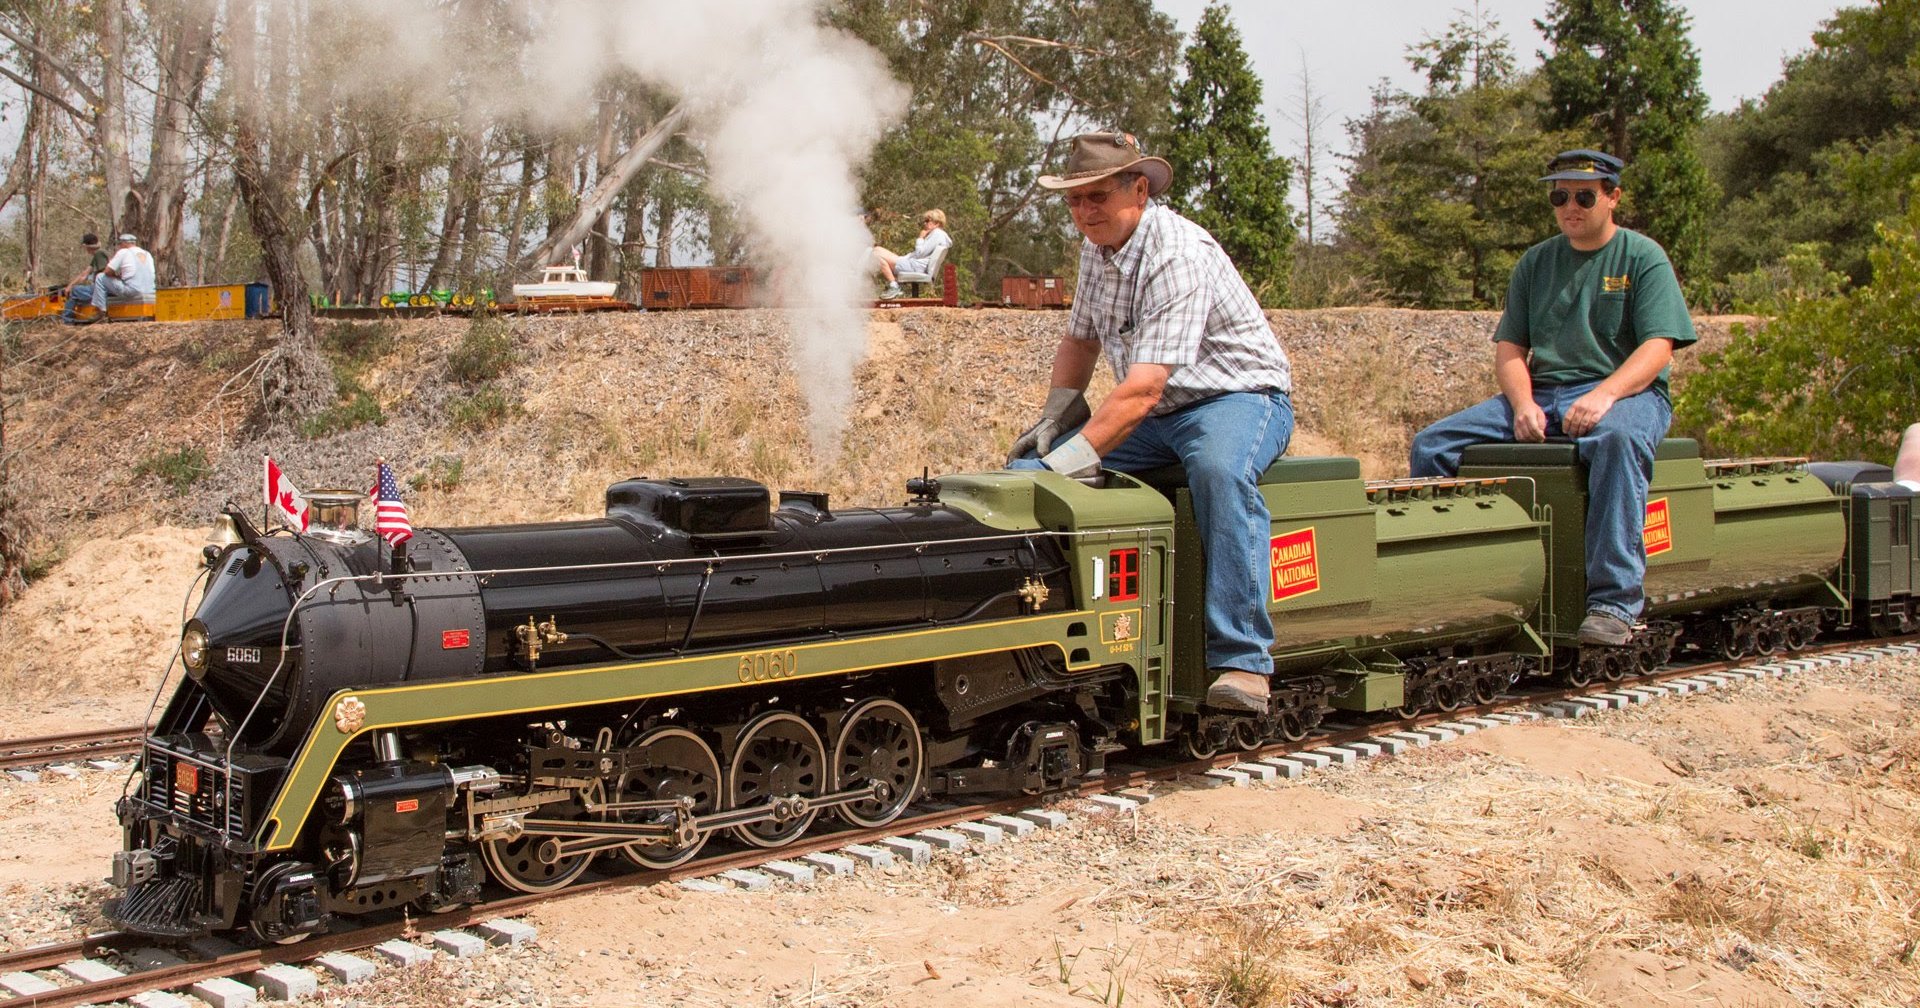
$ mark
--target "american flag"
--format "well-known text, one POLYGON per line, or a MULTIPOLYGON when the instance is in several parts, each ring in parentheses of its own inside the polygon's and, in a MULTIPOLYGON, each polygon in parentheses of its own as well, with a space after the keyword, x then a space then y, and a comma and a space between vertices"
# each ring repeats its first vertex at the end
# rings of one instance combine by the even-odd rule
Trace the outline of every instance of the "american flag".
POLYGON ((376 504, 375 532, 396 548, 412 537, 413 533, 407 507, 401 499, 399 489, 390 467, 383 460, 376 463, 377 477, 374 493, 376 504))

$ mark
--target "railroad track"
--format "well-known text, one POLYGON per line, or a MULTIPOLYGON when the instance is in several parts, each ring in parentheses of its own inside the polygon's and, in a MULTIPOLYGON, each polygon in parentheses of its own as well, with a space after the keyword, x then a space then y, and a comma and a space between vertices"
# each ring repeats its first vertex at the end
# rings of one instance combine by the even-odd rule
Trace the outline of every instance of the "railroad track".
POLYGON ((145 729, 141 726, 129 726, 0 741, 0 770, 34 767, 87 759, 98 759, 134 753, 139 750, 145 729))
MULTIPOLYGON (((718 852, 670 869, 587 876, 556 893, 507 896, 423 919, 399 918, 267 949, 241 949, 189 962, 148 969, 0 1000, 3 1008, 57 1008, 112 1002, 153 990, 183 990, 195 983, 254 972, 279 964, 306 962, 329 953, 357 951, 413 935, 430 924, 433 930, 464 927, 523 912, 544 901, 599 891, 682 881, 915 834, 919 832, 1032 809, 1032 797, 1018 796, 975 804, 916 808, 885 826, 813 832, 777 849, 743 848, 718 852)), ((1210 757, 1114 767, 1102 778, 1086 781, 1062 797, 1091 797, 1263 760, 1273 760, 1456 723, 1548 707, 1561 703, 1727 673, 1737 680, 1759 678, 1756 668, 1858 652, 1865 658, 1912 652, 1920 634, 1869 641, 1838 643, 1780 655, 1669 666, 1644 675, 1574 687, 1551 685, 1504 696, 1491 703, 1470 704, 1409 719, 1333 725, 1298 742, 1282 742, 1210 757)), ((150 940, 122 932, 104 932, 78 940, 0 953, 0 974, 53 970, 75 960, 127 954, 154 945, 150 940)), ((103 731, 50 738, 112 737, 115 732, 103 731)))

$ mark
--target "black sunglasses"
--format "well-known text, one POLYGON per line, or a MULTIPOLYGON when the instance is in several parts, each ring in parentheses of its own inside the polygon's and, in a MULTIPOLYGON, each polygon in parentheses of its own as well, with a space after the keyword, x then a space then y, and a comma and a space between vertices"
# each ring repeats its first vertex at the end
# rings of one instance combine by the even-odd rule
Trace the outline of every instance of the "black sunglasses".
POLYGON ((1575 191, 1559 188, 1554 188, 1549 195, 1549 203, 1555 208, 1564 207, 1571 196, 1580 208, 1589 209, 1595 207, 1599 194, 1594 190, 1586 189, 1575 191))

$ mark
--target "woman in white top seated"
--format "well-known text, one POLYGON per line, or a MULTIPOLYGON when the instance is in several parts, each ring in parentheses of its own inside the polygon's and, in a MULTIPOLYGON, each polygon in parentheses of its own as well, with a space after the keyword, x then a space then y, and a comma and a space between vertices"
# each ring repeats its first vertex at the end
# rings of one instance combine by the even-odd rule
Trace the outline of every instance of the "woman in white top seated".
POLYGON ((912 251, 904 256, 877 245, 871 249, 877 266, 887 283, 881 298, 897 298, 903 295, 896 278, 898 273, 927 273, 937 251, 952 246, 952 240, 944 228, 946 216, 941 209, 929 209, 922 215, 920 235, 912 251))

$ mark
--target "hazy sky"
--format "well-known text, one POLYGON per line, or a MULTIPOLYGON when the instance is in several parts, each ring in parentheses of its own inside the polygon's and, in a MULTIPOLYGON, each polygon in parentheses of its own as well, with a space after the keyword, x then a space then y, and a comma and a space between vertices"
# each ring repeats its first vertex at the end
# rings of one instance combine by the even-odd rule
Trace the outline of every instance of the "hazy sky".
MULTIPOLYGON (((1327 139, 1345 151, 1344 121, 1366 114, 1372 89, 1383 76, 1395 87, 1414 91, 1420 82, 1404 61, 1408 47, 1441 32, 1472 1, 1453 3, 1425 0, 1237 0, 1230 5, 1245 46, 1264 85, 1267 117, 1278 153, 1295 157, 1301 148, 1301 129, 1287 117, 1297 114, 1302 66, 1308 68, 1329 118, 1324 128, 1327 139)), ((1811 33, 1842 6, 1864 6, 1867 0, 1677 0, 1693 19, 1692 37, 1702 62, 1702 82, 1714 110, 1730 110, 1743 98, 1759 98, 1779 76, 1784 58, 1811 46, 1811 33)), ((1510 38, 1519 65, 1534 65, 1545 43, 1531 23, 1546 11, 1547 0, 1481 0, 1480 11, 1510 38)), ((1189 37, 1208 0, 1154 0, 1155 6, 1174 17, 1189 37)))

